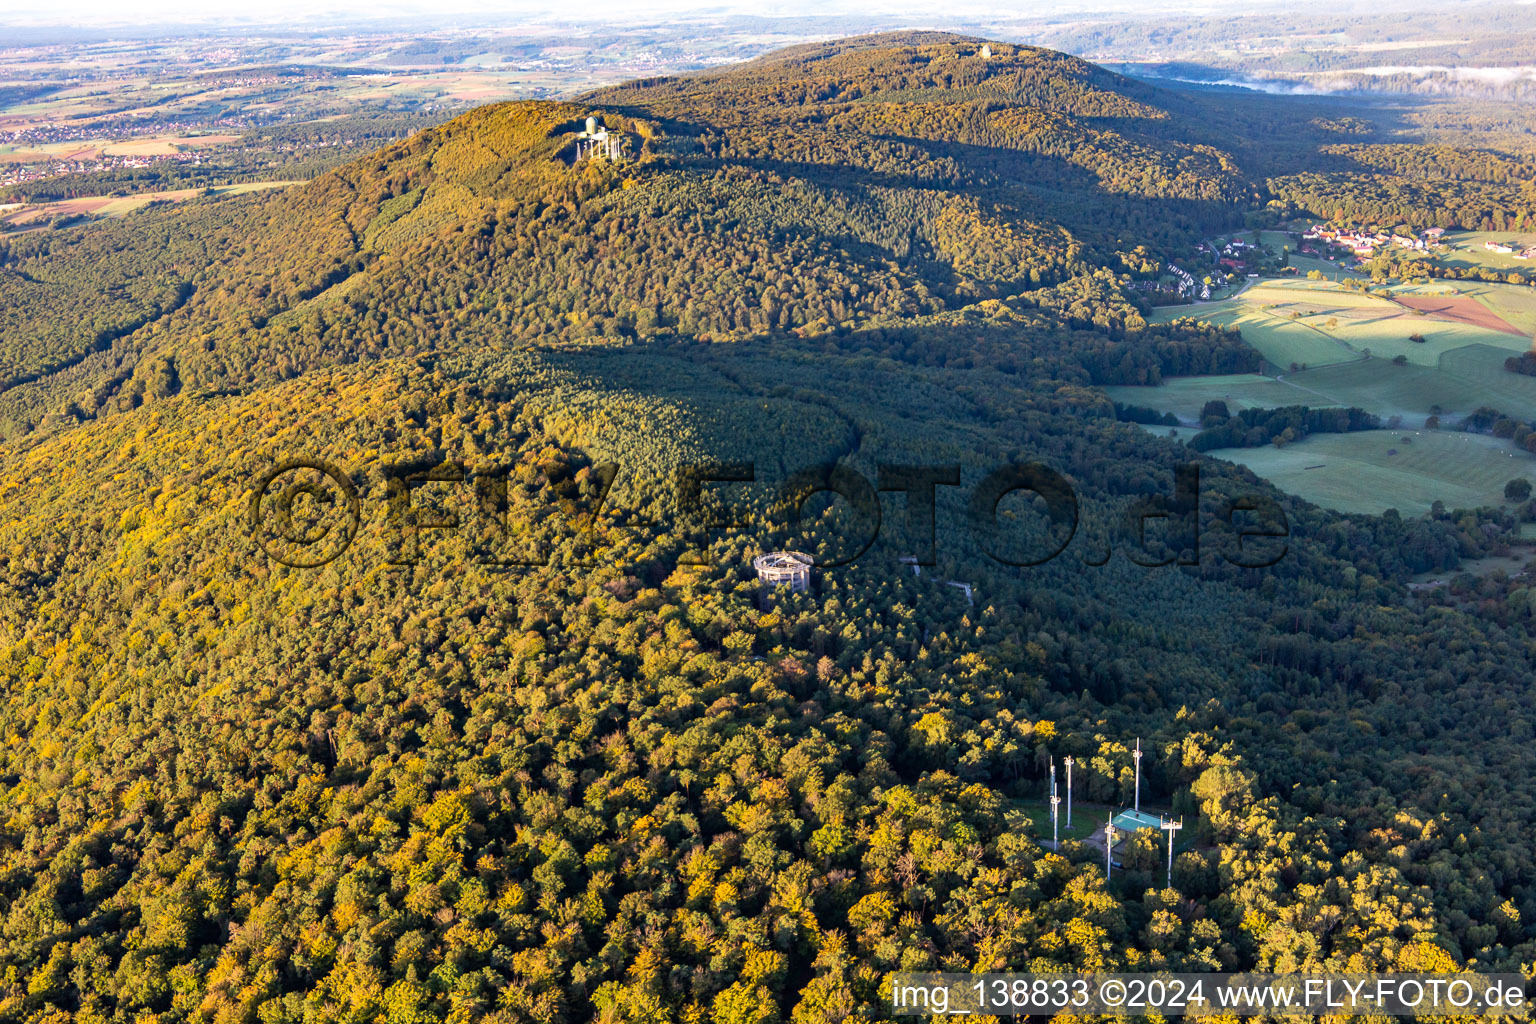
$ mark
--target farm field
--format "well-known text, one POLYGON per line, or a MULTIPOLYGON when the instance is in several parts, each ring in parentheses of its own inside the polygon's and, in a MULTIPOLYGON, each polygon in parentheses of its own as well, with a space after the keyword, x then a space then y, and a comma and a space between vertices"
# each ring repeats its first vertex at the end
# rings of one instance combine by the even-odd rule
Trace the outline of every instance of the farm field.
POLYGON ((190 149, 198 149, 227 144, 235 141, 240 137, 230 134, 208 134, 210 135, 143 137, 109 144, 102 151, 102 155, 113 156, 135 156, 170 155, 190 149))
MULTIPOLYGON (((1197 423, 1205 402, 1218 399, 1225 401, 1232 412, 1248 408, 1271 408, 1296 404, 1337 405, 1332 401, 1319 401, 1320 397, 1274 377, 1257 374, 1170 377, 1163 384, 1154 386, 1108 386, 1103 389, 1113 401, 1171 412, 1186 424, 1197 423)), ((1156 427, 1159 432, 1166 432, 1167 427, 1156 427)))
POLYGON ((1361 360, 1368 355, 1388 359, 1401 356, 1412 364, 1434 367, 1445 353, 1472 344, 1492 345, 1518 354, 1530 346, 1525 332, 1475 297, 1444 285, 1394 290, 1395 300, 1336 288, 1327 283, 1302 280, 1271 280, 1255 285, 1236 297, 1218 302, 1158 308, 1152 322, 1166 322, 1185 317, 1236 327, 1273 368, 1282 371, 1361 360))
MULTIPOLYGON (((1410 578, 1408 585, 1410 589, 1421 589, 1443 584, 1453 577, 1464 573, 1482 577, 1490 576, 1499 571, 1510 577, 1515 577, 1525 572, 1532 559, 1530 551, 1522 551, 1516 554, 1472 559, 1464 559, 1453 573, 1442 570, 1432 570, 1416 574, 1410 578)), ((1526 529, 1536 525, 1522 523, 1521 538, 1530 539, 1531 533, 1526 529)))
POLYGON ((139 137, 116 141, 110 138, 40 144, 34 146, 0 145, 0 161, 21 163, 60 160, 91 160, 106 156, 134 157, 139 156, 166 156, 186 151, 214 147, 236 141, 239 136, 228 134, 206 134, 202 135, 172 135, 139 137))
POLYGON ((1272 377, 1263 375, 1228 375, 1173 378, 1158 386, 1121 386, 1104 388, 1114 401, 1175 413, 1183 423, 1196 423, 1205 401, 1224 400, 1231 411, 1301 404, 1314 407, 1355 406, 1383 417, 1401 416, 1409 425, 1420 426, 1429 415, 1439 415, 1447 425, 1481 407, 1490 406, 1517 418, 1536 420, 1536 378, 1509 373, 1502 368, 1509 350, 1487 345, 1469 345, 1447 352, 1436 366, 1398 365, 1378 358, 1322 367, 1272 377))
MULTIPOLYGON (((9 204, 0 210, 0 232, 38 228, 59 216, 120 217, 158 201, 180 202, 203 194, 203 189, 183 189, 121 196, 84 197, 39 204, 9 204)), ((208 191, 215 198, 268 189, 287 187, 298 182, 279 181, 247 183, 215 187, 208 191)))
MULTIPOLYGON (((1321 365, 1358 359, 1359 355, 1335 338, 1306 324, 1292 321, 1251 301, 1246 293, 1238 297, 1200 305, 1197 313, 1183 313, 1199 320, 1219 324, 1240 330, 1245 340, 1275 366, 1283 368, 1292 364, 1321 365)), ((1189 307, 1165 307, 1152 317, 1153 322, 1167 322, 1179 317, 1164 314, 1164 310, 1174 309, 1185 310, 1189 307)))
POLYGON ((1302 404, 1358 406, 1385 419, 1400 415, 1409 425, 1421 426, 1430 415, 1439 415, 1447 426, 1483 406, 1492 405, 1509 414, 1536 418, 1536 378, 1521 378, 1502 369, 1506 351, 1488 346, 1468 346, 1448 354, 1444 362, 1432 368, 1414 364, 1399 366, 1387 361, 1376 360, 1287 375, 1285 380, 1304 394, 1302 404))
POLYGON ((1427 514, 1437 499, 1450 509, 1503 504, 1503 487, 1511 478, 1526 477, 1536 480, 1536 457, 1512 449, 1507 442, 1485 435, 1451 432, 1403 430, 1379 430, 1342 434, 1316 434, 1287 446, 1217 450, 1207 454, 1241 464, 1283 489, 1324 507, 1342 512, 1379 514, 1393 508, 1407 517, 1427 514))
MULTIPOLYGON (((1536 334, 1536 289, 1506 284, 1493 284, 1462 281, 1456 283, 1456 288, 1463 294, 1474 298, 1499 316, 1529 339, 1536 334)), ((1420 286, 1425 290, 1444 289, 1444 284, 1430 286, 1420 286)))
POLYGON ((1469 282, 1436 282, 1392 287, 1392 299, 1305 279, 1269 279, 1230 300, 1158 310, 1152 319, 1160 323, 1186 316, 1234 327, 1266 359, 1266 374, 1174 378, 1154 387, 1106 387, 1113 401, 1174 413, 1186 427, 1146 427, 1161 436, 1191 437, 1206 401, 1222 400, 1233 413, 1249 408, 1355 406, 1419 432, 1430 416, 1438 416, 1447 430, 1415 433, 1408 444, 1391 444, 1409 433, 1388 431, 1314 436, 1281 449, 1224 449, 1210 453, 1250 467, 1281 487, 1323 506, 1347 512, 1379 512, 1392 507, 1407 515, 1424 514, 1437 499, 1452 507, 1500 503, 1504 484, 1514 476, 1536 476, 1536 460, 1506 440, 1451 429, 1476 409, 1487 407, 1519 420, 1536 421, 1536 379, 1506 372, 1504 360, 1531 347, 1530 332, 1536 328, 1536 291, 1515 286, 1469 282))
POLYGON ((1498 270, 1521 270, 1530 271, 1536 268, 1536 261, 1518 260, 1511 254, 1501 254, 1490 252, 1483 247, 1486 242, 1517 242, 1517 249, 1526 248, 1536 245, 1536 236, 1528 233, 1502 232, 1453 232, 1445 235, 1445 242, 1451 248, 1438 254, 1438 261, 1447 265, 1466 267, 1477 267, 1498 270))

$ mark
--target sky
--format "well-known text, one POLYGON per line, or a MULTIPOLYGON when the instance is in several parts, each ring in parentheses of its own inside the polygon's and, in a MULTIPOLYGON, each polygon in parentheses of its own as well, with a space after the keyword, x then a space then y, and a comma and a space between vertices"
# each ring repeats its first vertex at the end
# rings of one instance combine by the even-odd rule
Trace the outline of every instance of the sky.
MULTIPOLYGON (((1132 0, 1037 0, 1013 3, 972 0, 681 0, 585 0, 579 5, 493 0, 271 0, 214 3, 199 0, 0 0, 0 25, 66 25, 95 28, 165 24, 322 24, 339 20, 431 16, 437 25, 446 20, 480 21, 524 17, 540 20, 586 20, 613 21, 642 14, 750 14, 764 16, 843 15, 852 14, 893 15, 915 19, 1029 17, 1075 12, 1145 14, 1145 7, 1132 0)), ((1216 0, 1190 0, 1161 6, 1171 14, 1215 9, 1216 0)))

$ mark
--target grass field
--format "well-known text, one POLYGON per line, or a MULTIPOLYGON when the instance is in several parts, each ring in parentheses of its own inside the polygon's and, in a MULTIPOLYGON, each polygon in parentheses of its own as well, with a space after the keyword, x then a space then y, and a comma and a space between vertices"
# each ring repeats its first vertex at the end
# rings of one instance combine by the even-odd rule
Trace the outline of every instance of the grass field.
MULTIPOLYGON (((1459 432, 1416 429, 1313 436, 1284 448, 1222 449, 1208 454, 1248 466, 1283 489, 1337 511, 1380 513, 1391 507, 1406 515, 1423 515, 1437 499, 1454 508, 1501 503, 1504 483, 1522 475, 1536 481, 1536 459, 1506 440, 1459 432)), ((1517 419, 1536 420, 1536 380, 1503 370, 1504 349, 1471 345, 1447 354, 1441 367, 1397 366, 1379 360, 1318 368, 1277 379, 1248 375, 1179 378, 1156 388, 1107 388, 1114 400, 1171 411, 1192 423, 1207 400, 1222 399, 1231 410, 1292 404, 1359 406, 1383 416, 1400 415, 1417 428, 1433 408, 1440 407, 1447 427, 1480 406, 1491 406, 1517 419)), ((1188 426, 1171 432, 1184 440, 1196 432, 1188 426)), ((1147 427, 1160 436, 1170 435, 1169 427, 1147 427)))
POLYGON ((134 138, 118 141, 108 138, 83 141, 72 141, 29 146, 10 144, 0 147, 0 161, 18 163, 97 159, 103 156, 165 156, 188 150, 209 148, 235 141, 239 136, 225 134, 173 135, 134 138))
MULTIPOLYGON (((1201 320, 1239 329, 1245 340, 1262 354, 1269 363, 1281 368, 1289 367, 1293 362, 1300 364, 1320 365, 1357 359, 1359 355, 1326 333, 1267 310, 1249 300, 1246 294, 1236 298, 1200 305, 1197 312, 1185 313, 1201 320)), ((1154 322, 1165 322, 1176 317, 1160 312, 1153 317, 1154 322)))
POLYGON ((1536 235, 1510 232, 1455 232, 1446 234, 1445 242, 1451 249, 1437 254, 1438 261, 1446 265, 1506 270, 1536 271, 1536 261, 1520 261, 1509 255, 1493 253, 1484 248, 1484 242, 1517 242, 1516 251, 1536 245, 1536 235))
MULTIPOLYGON (((1392 299, 1341 288, 1329 281, 1283 278, 1258 283, 1233 300, 1159 309, 1153 319, 1162 322, 1185 316, 1236 327, 1266 361, 1265 374, 1173 378, 1156 387, 1106 387, 1113 400, 1173 413, 1187 426, 1170 432, 1188 439, 1206 401, 1223 400, 1231 411, 1292 405, 1361 407, 1386 421, 1399 416, 1405 430, 1314 436, 1284 448, 1226 449, 1210 454, 1247 465, 1283 489, 1339 511, 1425 513, 1437 499, 1452 508, 1501 503, 1504 483, 1516 476, 1536 477, 1536 459, 1504 440, 1450 429, 1478 408, 1489 407, 1517 419, 1536 423, 1536 379, 1505 371, 1505 358, 1531 348, 1530 332, 1536 329, 1536 290, 1509 285, 1443 281, 1392 287, 1392 299), (1445 432, 1422 430, 1431 415, 1439 416, 1445 432)), ((1161 436, 1170 434, 1168 427, 1148 427, 1161 436)))
POLYGON ((1504 484, 1516 477, 1536 478, 1536 457, 1512 450, 1507 442, 1484 435, 1449 432, 1383 430, 1343 434, 1314 435, 1283 448, 1224 449, 1209 454, 1244 465, 1282 489, 1337 511, 1379 514, 1393 507, 1404 515, 1416 516, 1426 514, 1437 499, 1452 509, 1502 504, 1504 484))
MULTIPOLYGON (((1503 487, 1511 479, 1524 476, 1536 483, 1536 457, 1510 447, 1507 442, 1489 436, 1454 432, 1402 430, 1379 430, 1344 434, 1319 434, 1286 446, 1216 450, 1206 454, 1246 466, 1276 486, 1326 508, 1343 512, 1380 514, 1393 507, 1406 516, 1425 515, 1437 499, 1451 509, 1503 504, 1503 487)), ((1166 436, 1168 428, 1146 427, 1148 431, 1166 436)), ((1186 437, 1194 432, 1186 428, 1177 432, 1186 437)))
POLYGON ((215 135, 143 137, 110 144, 103 148, 102 153, 109 156, 134 156, 169 155, 191 149, 202 149, 230 143, 238 139, 237 135, 215 135))
POLYGON ((1335 405, 1340 404, 1330 400, 1318 401, 1319 396, 1272 377, 1257 374, 1198 376, 1170 378, 1160 386, 1110 386, 1103 389, 1114 401, 1173 413, 1185 424, 1197 423, 1205 402, 1218 399, 1226 402, 1231 413, 1248 408, 1270 408, 1296 404, 1335 405))
POLYGON ((1343 262, 1333 262, 1301 255, 1293 251, 1289 261, 1290 265, 1297 268, 1303 280, 1309 272, 1316 271, 1324 275, 1328 282, 1333 283, 1349 279, 1359 279, 1363 276, 1357 272, 1346 269, 1343 262))
MULTIPOLYGON (((1505 284, 1487 284, 1471 282, 1456 282, 1455 289, 1461 293, 1474 298, 1527 336, 1536 335, 1536 288, 1524 287, 1505 284)), ((1434 287, 1444 290, 1446 284, 1442 283, 1435 286, 1423 286, 1426 291, 1434 287)))
POLYGON ((1154 323, 1187 317, 1235 327, 1276 371, 1358 361, 1368 355, 1389 360, 1399 356, 1411 363, 1434 368, 1445 353, 1469 345, 1489 345, 1517 354, 1530 346, 1528 337, 1479 298, 1446 287, 1401 289, 1402 301, 1336 288, 1324 282, 1278 280, 1255 285, 1237 297, 1219 302, 1161 308, 1153 314, 1154 323), (1410 340, 1417 334, 1423 342, 1410 340))
POLYGON ((1510 373, 1502 367, 1510 351, 1492 346, 1472 344, 1446 352, 1437 366, 1401 365, 1378 359, 1321 367, 1274 377, 1259 375, 1232 375, 1173 378, 1159 386, 1111 387, 1104 389, 1114 401, 1175 413, 1183 423, 1196 423, 1204 403, 1217 398, 1226 402, 1230 411, 1291 405, 1360 407, 1385 419, 1400 415, 1408 425, 1421 426, 1429 415, 1439 415, 1447 426, 1486 405, 1513 417, 1536 422, 1536 378, 1510 373))
MULTIPOLYGON (((1074 800, 1072 828, 1067 829, 1065 804, 1064 799, 1059 811, 1059 836, 1062 841, 1087 839, 1107 818, 1107 805, 1074 800)), ((1051 813, 1049 803, 1043 799, 1012 801, 1013 807, 1025 813, 1033 821, 1033 833, 1036 837, 1048 840, 1052 837, 1051 813)), ((1078 787, 1074 785, 1074 797, 1078 787)))
MULTIPOLYGON (((1442 570, 1430 570, 1410 577, 1409 586, 1424 586, 1444 582, 1456 575, 1466 573, 1478 576, 1489 576, 1499 571, 1511 578, 1523 572, 1532 561, 1530 552, 1524 551, 1513 555, 1468 559, 1463 559, 1454 572, 1442 570)), ((1531 539, 1526 527, 1536 528, 1536 524, 1522 524, 1520 534, 1524 539, 1531 539)))

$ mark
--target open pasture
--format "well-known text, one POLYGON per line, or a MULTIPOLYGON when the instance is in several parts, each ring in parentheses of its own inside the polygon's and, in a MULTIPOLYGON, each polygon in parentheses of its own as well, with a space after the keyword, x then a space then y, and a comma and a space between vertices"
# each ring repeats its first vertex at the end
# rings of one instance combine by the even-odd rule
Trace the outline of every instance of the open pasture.
POLYGON ((11 229, 42 224, 59 216, 84 215, 94 215, 116 200, 112 197, 83 197, 41 204, 20 204, 5 214, 0 214, 0 227, 11 229))
POLYGON ((1400 415, 1407 424, 1420 427, 1430 415, 1438 415, 1448 427, 1484 405, 1513 417, 1536 422, 1536 379, 1508 372, 1502 366, 1510 353, 1507 348, 1477 344, 1446 351, 1434 367, 1417 364, 1399 365, 1377 358, 1319 367, 1272 377, 1261 375, 1225 375, 1172 378, 1161 385, 1105 388, 1113 401, 1175 413, 1183 423, 1195 424, 1206 401, 1224 400, 1232 412, 1251 407, 1268 408, 1291 405, 1360 407, 1385 419, 1400 415))
MULTIPOLYGON (((1209 454, 1246 465, 1287 491, 1338 511, 1379 513, 1393 507, 1406 515, 1422 515, 1438 500, 1453 508, 1502 503, 1504 484, 1516 476, 1536 477, 1536 459, 1504 438, 1423 428, 1431 415, 1449 429, 1478 408, 1489 407, 1516 419, 1536 423, 1536 379, 1504 370, 1505 358, 1530 348, 1529 333, 1536 328, 1536 290, 1477 282, 1435 282, 1395 287, 1392 299, 1339 288, 1328 282, 1283 279, 1261 282, 1232 300, 1158 310, 1157 321, 1187 316, 1236 327, 1271 366, 1303 365, 1307 368, 1263 374, 1173 378, 1156 387, 1107 387, 1114 401, 1175 413, 1186 426, 1174 432, 1187 440, 1206 401, 1223 400, 1230 411, 1291 405, 1360 407, 1388 421, 1397 416, 1407 428, 1310 437, 1282 448, 1224 449, 1209 454)), ((1154 426, 1147 430, 1166 436, 1170 428, 1154 426)))
MULTIPOLYGON (((1110 386, 1103 389, 1113 401, 1174 413, 1183 424, 1197 424, 1206 401, 1223 400, 1232 413, 1249 408, 1271 408, 1294 405, 1329 406, 1342 404, 1278 378, 1257 374, 1238 374, 1177 377, 1155 386, 1110 386)), ((1167 427, 1151 427, 1157 432, 1166 433, 1167 427)))
POLYGON ((1304 278, 1274 278, 1255 283, 1245 294, 1251 301, 1262 302, 1286 301, 1299 293, 1321 293, 1328 297, 1323 301, 1342 306, 1362 306, 1384 301, 1362 291, 1341 287, 1329 281, 1317 281, 1304 278))
POLYGON ((1269 363, 1278 368, 1286 368, 1292 365, 1320 365, 1356 359, 1360 356, 1332 337, 1305 324, 1289 320, 1250 301, 1246 293, 1239 297, 1192 307, 1166 307, 1153 317, 1154 322, 1167 322, 1178 317, 1166 314, 1175 309, 1194 319, 1223 325, 1239 330, 1247 343, 1260 352, 1269 363))
POLYGON ((1316 271, 1322 274, 1328 283, 1334 283, 1349 279, 1359 279, 1361 275, 1357 272, 1348 269, 1343 261, 1335 262, 1303 255, 1293 251, 1289 259, 1289 265, 1296 267, 1303 280, 1309 272, 1316 271))
POLYGON ((1413 364, 1435 367, 1445 353, 1470 345, 1487 345, 1504 349, 1511 355, 1529 347, 1523 335, 1443 318, 1435 313, 1422 313, 1400 306, 1358 308, 1304 318, 1309 323, 1316 324, 1358 353, 1388 360, 1401 356, 1413 364), (1423 342, 1411 340, 1415 336, 1423 337, 1423 342))
POLYGON ((237 141, 238 136, 227 134, 180 136, 164 136, 137 138, 110 144, 103 148, 102 153, 108 156, 136 156, 169 155, 184 151, 207 148, 237 141))
POLYGON ((1325 367, 1285 376, 1288 382, 1329 401, 1321 404, 1357 406, 1385 418, 1401 415, 1406 423, 1419 426, 1431 415, 1438 415, 1448 427, 1482 406, 1490 406, 1510 416, 1536 420, 1536 378, 1525 377, 1503 370, 1503 361, 1510 353, 1507 349, 1485 345, 1471 345, 1448 351, 1435 366, 1397 365, 1378 359, 1343 366, 1325 367))
POLYGON ((0 151, 0 163, 28 163, 52 161, 67 161, 97 158, 106 144, 107 140, 73 141, 27 146, 21 145, 9 145, 0 151))
MULTIPOLYGON (((1390 360, 1399 356, 1411 363, 1434 368, 1445 353, 1469 345, 1493 345, 1516 353, 1528 347, 1526 332, 1474 297, 1445 287, 1405 290, 1392 299, 1315 282, 1272 280, 1257 284, 1236 297, 1218 302, 1161 308, 1153 316, 1154 323, 1187 317, 1234 327, 1279 372, 1364 360, 1368 356, 1390 360)), ((1530 314, 1536 319, 1535 303, 1530 314)))
POLYGON ((110 138, 42 144, 29 146, 9 145, 0 148, 0 163, 31 163, 61 161, 95 160, 105 156, 130 157, 166 156, 186 151, 214 147, 236 141, 238 136, 230 134, 210 134, 206 135, 169 135, 131 138, 115 141, 110 138))
POLYGON ((1513 232, 1452 232, 1444 237, 1449 248, 1436 253, 1437 260, 1445 265, 1482 268, 1501 271, 1516 270, 1528 272, 1536 271, 1536 261, 1516 259, 1514 254, 1493 253, 1485 248, 1486 242, 1513 243, 1516 251, 1536 245, 1536 235, 1513 232))
POLYGON ((1380 514, 1391 507, 1408 516, 1426 515, 1437 500, 1454 509, 1503 504, 1503 486, 1514 477, 1536 477, 1536 457, 1511 448, 1508 443, 1488 436, 1453 432, 1381 430, 1341 434, 1319 434, 1280 448, 1221 449, 1208 454, 1244 465, 1280 488, 1335 511, 1380 514))

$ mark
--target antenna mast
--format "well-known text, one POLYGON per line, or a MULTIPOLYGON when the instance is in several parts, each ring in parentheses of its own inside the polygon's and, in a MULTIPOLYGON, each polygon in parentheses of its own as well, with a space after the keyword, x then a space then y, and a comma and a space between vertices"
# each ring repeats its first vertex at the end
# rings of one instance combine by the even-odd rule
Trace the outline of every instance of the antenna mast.
POLYGON ((1168 833, 1168 852, 1167 887, 1171 889, 1171 872, 1173 857, 1174 834, 1184 826, 1181 818, 1178 822, 1167 820, 1162 821, 1160 827, 1168 833))
POLYGON ((1112 876, 1112 850, 1116 829, 1113 823, 1113 816, 1111 811, 1111 816, 1107 822, 1105 831, 1106 841, 1106 881, 1108 882, 1112 876))
POLYGON ((1064 758, 1066 770, 1066 824, 1070 831, 1072 823, 1072 770, 1074 763, 1073 757, 1069 755, 1064 758))
POLYGON ((1133 755, 1135 766, 1135 785, 1133 809, 1139 812, 1139 794, 1140 766, 1142 755, 1139 737, 1136 742, 1136 748, 1133 755))

